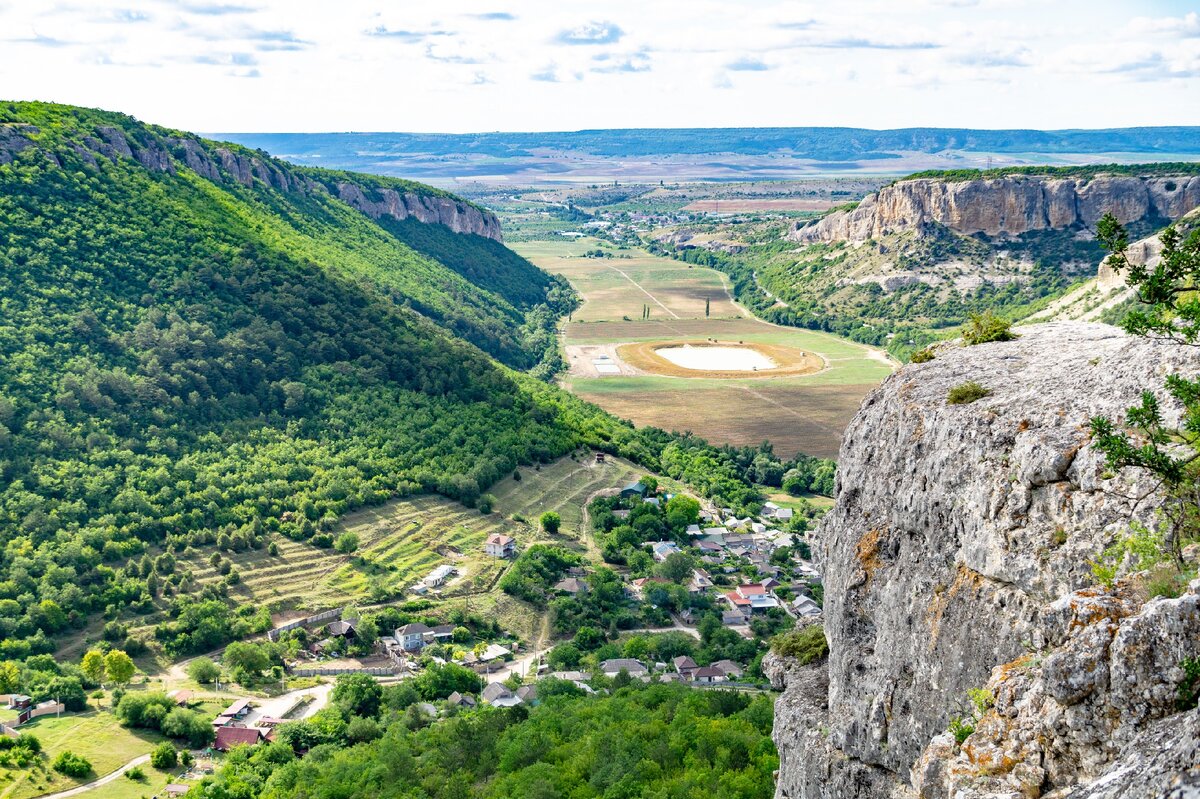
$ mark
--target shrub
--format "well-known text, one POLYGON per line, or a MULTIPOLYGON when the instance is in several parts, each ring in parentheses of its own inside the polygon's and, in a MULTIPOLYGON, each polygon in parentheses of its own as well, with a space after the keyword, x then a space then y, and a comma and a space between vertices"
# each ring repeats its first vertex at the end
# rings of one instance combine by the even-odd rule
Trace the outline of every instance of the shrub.
POLYGON ((359 538, 354 532, 345 532, 337 538, 334 547, 340 554, 349 554, 357 550, 359 546, 359 538))
POLYGON ((146 778, 145 771, 140 767, 136 766, 129 769, 124 773, 125 777, 133 781, 144 781, 146 778))
POLYGON ((549 511, 542 514, 540 518, 540 524, 543 530, 548 534, 557 534, 561 525, 561 518, 559 514, 553 511, 549 511))
POLYGON ((947 404, 954 405, 965 404, 969 404, 988 396, 993 392, 975 381, 968 381, 952 388, 947 395, 947 404))
POLYGON ((981 314, 972 314, 968 322, 963 329, 963 337, 965 344, 971 346, 991 342, 1010 341, 1019 337, 1011 331, 1012 322, 997 316, 990 309, 981 314))
POLYGON ((220 676, 220 669, 211 659, 204 657, 199 657, 194 660, 188 665, 187 670, 188 675, 197 682, 203 684, 215 682, 220 676))
POLYGON ((955 739, 956 743, 960 745, 975 731, 974 719, 972 719, 955 716, 950 719, 949 730, 955 739))
POLYGON ((1179 665, 1186 675, 1177 688, 1177 707, 1181 712, 1196 708, 1200 702, 1200 657, 1185 658, 1179 665))
POLYGON ((92 765, 84 758, 68 750, 61 752, 56 756, 51 765, 52 769, 70 777, 81 778, 92 772, 92 765))
POLYGON ((490 514, 494 507, 496 501, 496 497, 488 492, 479 497, 476 503, 477 509, 483 514, 490 514))
POLYGON ((175 767, 178 762, 178 757, 177 752, 174 746, 166 741, 158 745, 152 752, 150 758, 151 765, 155 768, 162 770, 167 770, 175 767))
POLYGON ((926 347, 913 353, 910 358, 910 362, 916 364, 922 364, 934 360, 935 357, 931 347, 926 347))
POLYGON ((828 643, 821 625, 814 624, 803 628, 782 633, 771 639, 770 648, 776 655, 793 658, 801 665, 805 665, 824 659, 828 654, 829 650, 828 643))

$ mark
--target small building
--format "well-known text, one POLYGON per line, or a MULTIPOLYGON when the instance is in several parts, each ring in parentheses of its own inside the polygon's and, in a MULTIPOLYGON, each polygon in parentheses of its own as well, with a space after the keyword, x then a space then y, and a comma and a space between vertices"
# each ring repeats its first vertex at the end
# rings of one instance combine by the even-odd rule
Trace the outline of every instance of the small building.
POLYGON ((194 697, 194 692, 186 689, 180 689, 169 692, 167 695, 178 707, 187 707, 194 697))
POLYGON ((171 783, 166 786, 164 790, 168 797, 177 797, 185 795, 189 791, 191 786, 183 784, 171 783))
POLYGON ((437 625, 430 630, 433 638, 438 641, 444 641, 453 637, 454 625, 448 624, 444 625, 437 625))
POLYGON ((790 521, 794 515, 793 509, 789 508, 780 508, 774 513, 774 518, 779 521, 790 521))
POLYGON ((522 703, 533 706, 539 703, 536 685, 521 685, 516 692, 516 696, 520 699, 522 703))
POLYGON ((487 704, 498 707, 510 707, 521 704, 521 699, 508 689, 503 683, 496 682, 487 684, 481 695, 482 700, 487 704))
POLYGON ((352 639, 355 637, 356 622, 352 620, 339 620, 329 623, 325 628, 325 632, 328 637, 332 637, 352 639))
POLYGON ((802 617, 811 617, 820 616, 822 612, 821 608, 812 598, 802 595, 798 595, 791 604, 792 610, 798 615, 802 617))
POLYGON ((485 545, 485 552, 489 555, 498 558, 509 558, 515 556, 516 552, 515 538, 499 533, 494 533, 487 538, 485 545))
POLYGON ((700 524, 692 524, 687 527, 685 533, 690 537, 698 537, 704 534, 699 525, 700 524))
POLYGON ((621 498, 630 498, 635 496, 644 498, 647 494, 648 489, 646 485, 640 481, 626 485, 620 492, 621 498))
POLYGON ((630 658, 616 658, 603 661, 600 665, 600 669, 607 677, 614 677, 623 670, 632 676, 637 677, 648 674, 650 670, 641 661, 630 658))
POLYGON ((721 669, 714 666, 708 666, 696 669, 692 677, 692 682, 700 684, 710 684, 726 681, 726 675, 721 669))
POLYGON ((728 659, 723 659, 710 664, 719 669, 725 674, 727 678, 736 679, 743 676, 744 671, 740 664, 728 659))
POLYGON ((32 699, 30 696, 21 694, 14 694, 9 697, 8 707, 11 709, 24 709, 29 708, 32 704, 32 699))
POLYGON ((477 704, 476 700, 468 694, 463 694, 456 691, 447 697, 447 701, 450 705, 466 709, 476 708, 477 704))
POLYGON ((408 624, 396 630, 394 635, 403 650, 407 652, 416 652, 421 650, 426 644, 425 636, 432 633, 431 627, 419 622, 408 624))
POLYGON ((652 544, 652 551, 654 559, 658 562, 663 562, 671 555, 681 552, 680 548, 672 541, 659 541, 652 544))
POLYGON ((242 719, 251 711, 251 698, 239 698, 232 703, 219 715, 230 717, 234 719, 242 719))
POLYGON ((725 597, 732 607, 749 613, 762 612, 779 606, 779 601, 769 589, 765 588, 760 584, 742 584, 732 591, 726 592, 725 597))
POLYGON ((631 582, 629 593, 636 598, 640 599, 644 599, 647 588, 657 584, 670 584, 670 581, 665 578, 656 576, 635 579, 631 582))
POLYGON ((746 614, 738 608, 722 612, 722 624, 726 626, 745 626, 748 622, 748 618, 746 614))
POLYGON ((586 593, 588 589, 587 583, 579 578, 573 577, 567 577, 555 584, 553 588, 554 591, 574 596, 586 593))
POLYGON ((225 726, 217 729, 213 747, 216 751, 227 752, 235 746, 245 745, 254 746, 263 740, 265 736, 264 731, 256 727, 245 727, 225 726))
POLYGON ((690 657, 685 655, 675 657, 671 662, 676 672, 685 679, 690 680, 693 673, 699 668, 697 663, 690 657))
POLYGON ((422 582, 429 588, 434 588, 439 587, 445 583, 448 578, 456 573, 455 567, 449 564, 444 564, 434 569, 422 582))
POLYGON ((703 569, 694 569, 689 584, 689 592, 695 594, 701 594, 714 586, 713 582, 709 574, 703 569))
POLYGON ((588 672, 578 671, 560 671, 549 673, 551 678, 574 682, 585 682, 591 679, 592 675, 588 672))

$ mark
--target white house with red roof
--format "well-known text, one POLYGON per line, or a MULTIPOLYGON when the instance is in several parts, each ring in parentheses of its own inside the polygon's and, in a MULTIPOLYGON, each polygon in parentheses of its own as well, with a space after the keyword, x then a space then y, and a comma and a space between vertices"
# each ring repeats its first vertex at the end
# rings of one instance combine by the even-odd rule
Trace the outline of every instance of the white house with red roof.
POLYGON ((515 556, 516 550, 515 539, 509 536, 498 533, 494 533, 487 538, 485 545, 485 551, 488 555, 499 558, 509 558, 515 556))
POLYGON ((735 610, 740 610, 746 613, 763 612, 780 606, 779 601, 772 591, 761 584, 741 584, 733 590, 725 592, 724 596, 735 610))

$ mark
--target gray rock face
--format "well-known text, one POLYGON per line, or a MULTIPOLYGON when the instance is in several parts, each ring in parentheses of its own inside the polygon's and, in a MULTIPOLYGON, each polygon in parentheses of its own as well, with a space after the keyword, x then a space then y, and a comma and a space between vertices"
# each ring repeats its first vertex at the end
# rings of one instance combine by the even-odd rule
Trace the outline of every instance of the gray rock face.
MULTIPOLYGON (((818 678, 793 679, 785 665, 775 671, 788 687, 778 702, 775 738, 782 752, 778 797, 1026 797, 1090 783, 1136 748, 1150 726, 1172 713, 1179 660, 1200 653, 1200 596, 1145 603, 1128 593, 1095 591, 1089 563, 1136 519, 1151 521, 1155 507, 1153 482, 1132 470, 1108 477, 1101 456, 1088 445, 1087 420, 1096 414, 1119 418, 1145 387, 1161 388, 1166 373, 1200 373, 1200 354, 1184 347, 1130 338, 1108 325, 1058 323, 1022 329, 1018 341, 942 350, 932 362, 903 368, 867 397, 842 442, 837 503, 820 525, 817 549, 825 579, 825 631, 831 645, 823 700, 807 695, 821 689, 818 678), (967 713, 967 690, 987 685, 996 702, 961 749, 946 733, 951 716, 967 713), (969 405, 946 405, 948 390, 969 379, 979 382, 993 393, 969 405)), ((1179 409, 1166 404, 1166 415, 1177 422, 1179 409)))
POLYGON ((788 237, 801 242, 862 241, 909 229, 920 233, 933 223, 963 234, 1016 235, 1034 230, 1067 228, 1076 225, 1091 227, 1108 211, 1126 224, 1149 216, 1176 220, 1200 205, 1200 177, 1182 175, 1177 177, 1143 178, 1124 176, 1101 176, 1090 179, 1023 176, 961 181, 922 179, 901 181, 869 195, 853 210, 836 212, 812 224, 800 224, 788 237))
POLYGON ((422 222, 443 224, 458 233, 469 233, 501 241, 502 237, 500 223, 494 215, 467 203, 452 198, 418 194, 410 192, 401 194, 391 189, 383 189, 378 192, 380 199, 372 202, 357 184, 345 182, 338 185, 338 195, 340 199, 373 219, 388 216, 401 220, 412 217, 422 222))

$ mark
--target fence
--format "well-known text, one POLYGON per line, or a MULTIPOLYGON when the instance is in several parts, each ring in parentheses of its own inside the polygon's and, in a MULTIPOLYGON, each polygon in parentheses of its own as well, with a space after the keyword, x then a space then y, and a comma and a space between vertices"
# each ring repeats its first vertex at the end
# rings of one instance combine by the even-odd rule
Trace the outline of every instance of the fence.
POLYGON ((270 641, 277 641, 281 634, 289 631, 330 621, 340 618, 341 608, 321 612, 312 616, 294 621, 271 630, 267 634, 270 641))

